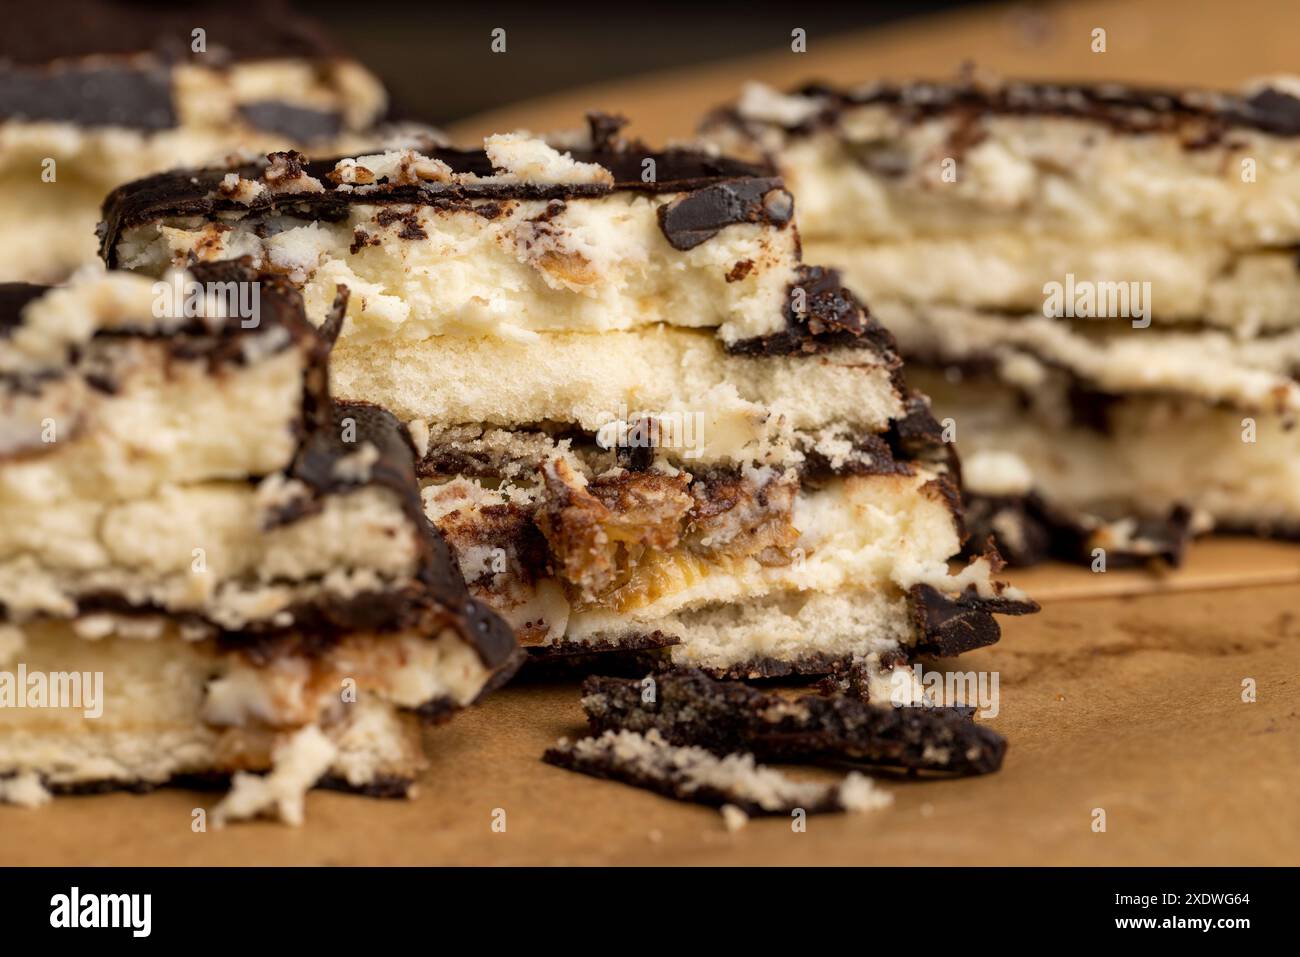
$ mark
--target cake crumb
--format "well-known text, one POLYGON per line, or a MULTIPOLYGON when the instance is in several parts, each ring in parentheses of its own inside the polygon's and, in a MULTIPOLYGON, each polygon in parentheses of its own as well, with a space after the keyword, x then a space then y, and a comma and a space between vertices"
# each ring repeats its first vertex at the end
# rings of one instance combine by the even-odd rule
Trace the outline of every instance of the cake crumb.
POLYGON ((31 808, 39 807, 49 803, 52 799, 52 795, 44 786, 39 776, 34 772, 29 771, 7 778, 0 779, 0 803, 31 808))
POLYGON ((728 832, 735 833, 745 828, 749 821, 749 816, 740 808, 731 804, 725 804, 720 809, 724 824, 728 832))

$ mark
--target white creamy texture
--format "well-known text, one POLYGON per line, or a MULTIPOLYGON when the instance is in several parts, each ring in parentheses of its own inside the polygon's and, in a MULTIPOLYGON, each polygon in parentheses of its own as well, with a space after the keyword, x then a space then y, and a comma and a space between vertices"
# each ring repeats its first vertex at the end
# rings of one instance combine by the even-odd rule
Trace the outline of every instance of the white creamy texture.
POLYGON ((1012 496, 1029 494, 1033 487, 1033 473, 1024 461, 1013 453, 984 450, 965 456, 962 463, 963 490, 985 495, 1012 496))
MULTIPOLYGON (((838 129, 787 138, 774 126, 760 134, 759 146, 777 149, 788 187, 799 198, 798 221, 807 238, 852 237, 858 240, 896 240, 924 236, 978 236, 1015 229, 1035 235, 1063 235, 1084 239, 1144 235, 1219 243, 1235 249, 1293 244, 1300 240, 1300 156, 1293 138, 1275 137, 1245 128, 1232 130, 1222 145, 1186 150, 1173 135, 1116 133, 1103 124, 1057 117, 988 115, 979 122, 987 135, 964 151, 949 145, 956 121, 949 115, 912 124, 898 120, 886 105, 847 108, 838 129), (957 158, 956 182, 942 180, 942 161, 957 158), (891 169, 906 163, 903 175, 881 175, 870 168, 873 161, 891 169), (1242 159, 1255 160, 1255 182, 1242 180, 1242 159)), ((733 131, 715 130, 714 138, 724 146, 743 146, 733 131)))
MULTIPOLYGON (((317 726, 340 750, 339 762, 330 770, 358 787, 382 778, 411 779, 424 765, 417 718, 397 711, 411 681, 457 683, 454 671, 436 670, 433 679, 413 672, 429 672, 430 659, 422 654, 403 662, 402 652, 451 639, 451 632, 433 641, 417 635, 352 636, 320 657, 276 659, 274 668, 258 668, 237 654, 217 652, 211 641, 186 641, 172 622, 156 640, 142 641, 113 634, 91 641, 78 637, 69 622, 50 621, 24 626, 30 640, 22 658, 30 671, 90 671, 104 674, 103 716, 88 723, 78 709, 16 709, 6 717, 6 734, 0 737, 0 774, 36 772, 54 784, 164 782, 174 775, 269 769, 274 748, 300 727, 317 726), (209 690, 227 677, 244 687, 247 706, 232 716, 228 691, 221 699, 232 721, 209 723, 222 715, 209 711, 209 690), (356 703, 344 704, 341 693, 345 677, 356 681, 356 703)), ((488 676, 480 670, 479 690, 488 676)))
POLYGON ((364 130, 380 120, 387 106, 387 95, 377 78, 361 65, 347 60, 267 59, 235 63, 218 70, 190 63, 176 64, 174 75, 174 102, 182 126, 194 128, 239 127, 247 125, 237 113, 241 104, 274 101, 309 109, 343 113, 343 128, 353 131, 364 130))
POLYGON ((253 364, 232 366, 213 377, 204 361, 183 361, 170 358, 164 341, 122 340, 114 348, 120 388, 111 395, 88 387, 83 379, 68 377, 42 382, 39 394, 11 394, 0 398, 0 454, 22 453, 0 468, 0 504, 48 507, 72 499, 116 500, 147 495, 165 483, 263 475, 288 466, 298 446, 295 432, 301 417, 305 355, 291 347, 253 364))
MULTIPOLYGON (((738 604, 710 606, 666 617, 658 626, 682 641, 671 649, 672 661, 679 666, 721 670, 761 660, 799 662, 813 656, 825 655, 846 660, 874 658, 903 649, 915 642, 909 604, 900 591, 869 584, 864 587, 850 587, 838 593, 790 593, 738 604)), ((618 623, 607 622, 612 634, 618 634, 618 623)))
POLYGON ((992 355, 1003 363, 999 373, 1006 380, 1033 388, 1047 373, 1046 362, 1071 370, 1100 390, 1111 394, 1173 392, 1264 412, 1300 413, 1300 385, 1291 375, 1300 362, 1300 329, 1256 340, 1240 340, 1222 331, 1170 332, 1153 328, 1132 329, 1125 320, 1096 320, 1089 324, 1103 334, 1083 335, 1079 323, 1033 315, 1024 317, 1000 317, 954 307, 936 306, 913 307, 892 301, 877 301, 874 311, 896 335, 903 353, 929 355, 938 352, 947 361, 992 355))
POLYGON ((797 127, 815 117, 823 108, 822 104, 814 98, 796 95, 786 95, 764 84, 752 81, 745 84, 736 107, 745 119, 774 124, 781 127, 797 127))
MULTIPOLYGON (((43 508, 68 499, 116 500, 147 495, 164 483, 263 475, 287 467, 296 451, 308 346, 291 344, 287 330, 271 324, 240 336, 241 354, 214 372, 206 358, 183 359, 173 354, 167 338, 95 336, 119 330, 164 331, 187 319, 175 316, 174 294, 185 286, 168 284, 165 297, 144 277, 90 270, 27 304, 13 333, 0 340, 0 370, 34 376, 34 386, 0 395, 0 455, 15 456, 0 469, 0 504, 43 508), (96 374, 113 382, 110 392, 91 386, 86 379, 96 374), (81 355, 77 365, 68 365, 74 350, 81 355)), ((204 305, 205 322, 215 328, 224 322, 215 301, 204 305)))
POLYGON ((575 161, 569 153, 561 153, 542 140, 520 133, 489 135, 483 143, 489 160, 495 168, 504 170, 504 174, 491 179, 507 182, 539 182, 573 184, 597 184, 613 186, 614 178, 611 172, 598 164, 575 161))
POLYGON ((31 772, 25 772, 9 777, 0 778, 0 804, 10 804, 23 807, 33 808, 45 805, 52 799, 52 795, 45 789, 38 774, 31 772))
POLYGON ((1202 322, 1229 329, 1241 337, 1300 325, 1300 267, 1293 252, 1282 250, 1233 251, 1216 242, 1180 242, 1161 237, 1108 237, 1100 240, 1003 232, 971 237, 923 237, 880 242, 832 238, 807 240, 804 251, 809 260, 840 269, 847 284, 872 304, 889 299, 1042 315, 1047 283, 1065 284, 1071 274, 1076 284, 1104 282, 1151 283, 1145 302, 1155 325, 1202 322))
POLYGON ((57 368, 66 362, 70 349, 84 345, 98 332, 134 327, 142 330, 165 326, 177 320, 155 316, 155 283, 145 278, 124 273, 105 273, 92 268, 81 272, 66 286, 50 290, 24 307, 18 327, 0 341, 0 371, 17 371, 25 369, 57 368))
POLYGON ((926 369, 916 368, 913 379, 934 398, 936 414, 958 416, 959 445, 967 462, 987 456, 1015 457, 1032 472, 1034 489, 1050 501, 1070 508, 1103 513, 1165 515, 1175 504, 1186 504, 1221 527, 1285 534, 1300 533, 1300 433, 1286 417, 1215 407, 1191 398, 1128 396, 1110 407, 1111 434, 1070 426, 1067 417, 1048 408, 1024 410, 1011 389, 983 379, 969 379, 956 386, 926 369), (1249 436, 1252 422, 1255 442, 1242 441, 1249 436))
POLYGON ((0 502, 0 600, 13 616, 74 614, 76 597, 104 592, 122 594, 135 604, 151 603, 170 610, 199 612, 231 629, 253 620, 268 620, 298 602, 330 593, 344 597, 407 580, 414 572, 417 533, 389 492, 373 487, 327 498, 324 508, 293 523, 269 529, 264 527, 271 504, 244 482, 162 487, 154 496, 111 505, 80 499, 34 511, 28 505, 0 502))
POLYGON ((417 341, 431 336, 494 337, 536 344, 539 332, 606 332, 660 324, 718 329, 726 342, 784 330, 784 311, 799 260, 796 230, 744 223, 727 226, 714 237, 685 252, 674 249, 660 231, 656 210, 676 197, 621 192, 599 198, 573 199, 546 221, 535 220, 550 206, 547 201, 511 201, 491 220, 470 209, 354 205, 338 224, 272 216, 263 236, 245 219, 225 223, 179 222, 132 227, 117 245, 121 267, 156 275, 191 258, 214 260, 250 256, 255 265, 283 271, 302 286, 309 315, 319 324, 328 312, 340 283, 351 291, 343 343, 417 341), (727 281, 738 262, 754 264, 743 277, 727 281), (410 217, 380 225, 395 213, 410 217), (424 238, 400 238, 416 228, 424 238))
POLYGON ((213 811, 213 824, 220 829, 228 822, 253 818, 268 813, 288 824, 299 826, 303 823, 305 795, 331 766, 337 753, 337 747, 315 726, 307 726, 275 748, 271 773, 262 776, 241 772, 234 774, 231 790, 213 811))
MULTIPOLYGON (((703 449, 694 462, 781 459, 794 435, 827 429, 859 435, 881 432, 904 411, 887 369, 871 350, 840 350, 815 357, 740 357, 727 355, 716 337, 704 332, 658 326, 636 332, 554 333, 532 342, 454 338, 360 345, 350 341, 336 348, 331 361, 332 389, 337 396, 378 402, 405 420, 417 420, 432 426, 466 423, 506 426, 541 421, 571 423, 593 434, 611 421, 640 413, 678 413, 702 418, 703 449)), ((686 450, 666 449, 670 457, 680 460, 686 450)))

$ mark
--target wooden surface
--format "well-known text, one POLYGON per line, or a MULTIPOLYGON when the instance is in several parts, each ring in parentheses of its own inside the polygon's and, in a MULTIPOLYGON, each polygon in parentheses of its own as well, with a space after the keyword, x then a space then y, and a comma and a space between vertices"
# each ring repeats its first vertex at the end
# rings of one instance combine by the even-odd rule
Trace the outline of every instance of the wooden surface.
MULTIPOLYGON (((989 723, 1011 741, 1006 766, 996 776, 956 781, 884 781, 897 800, 882 813, 812 818, 806 833, 793 833, 785 820, 756 821, 736 835, 723 830, 718 813, 544 766, 539 755, 558 737, 583 730, 576 685, 512 686, 428 736, 434 765, 414 802, 381 802, 334 794, 313 794, 302 830, 261 823, 192 834, 190 812, 215 798, 185 791, 61 800, 39 812, 0 807, 0 864, 381 864, 563 863, 1020 864, 1281 864, 1300 858, 1300 546, 1224 538, 1196 545, 1184 570, 1168 574, 1045 567, 1014 576, 1046 605, 1040 615, 1007 621, 1002 643, 961 658, 959 668, 998 673, 1002 713, 989 723), (506 811, 506 833, 489 828, 495 808, 506 811), (1091 830, 1097 808, 1107 812, 1106 832, 1091 830), (1258 700, 1242 701, 1244 680, 1253 679, 1258 700)), ((519 126, 539 130, 573 126, 587 108, 614 109, 635 118, 635 131, 654 141, 689 134, 702 110, 730 98, 749 76, 783 85, 816 76, 849 82, 881 76, 946 75, 967 58, 1013 75, 1090 77, 1229 85, 1251 75, 1294 69, 1299 5, 1242 1, 1229 4, 1159 2, 1001 7, 908 24, 859 38, 810 37, 807 55, 790 54, 779 37, 771 55, 514 105, 461 124, 453 131, 463 139, 519 126), (1089 53, 1090 29, 1107 28, 1108 53, 1089 53)))
POLYGON ((1053 601, 1037 616, 1007 621, 1002 643, 960 658, 960 668, 998 672, 1001 712, 990 724, 1011 743, 1003 771, 986 777, 949 781, 881 780, 896 802, 879 813, 811 817, 806 833, 794 833, 787 819, 756 820, 738 834, 727 833, 717 812, 549 767, 538 759, 555 738, 584 730, 575 685, 511 686, 428 736, 434 765, 415 801, 378 801, 330 793, 309 796, 307 824, 299 829, 259 822, 196 835, 190 828, 192 808, 212 805, 213 795, 183 791, 62 799, 39 811, 0 807, 0 864, 976 864, 1279 864, 1300 861, 1300 587, 1288 585, 1168 593, 1150 596, 1053 601), (1255 679, 1257 702, 1242 701, 1244 678, 1255 679), (505 810, 505 833, 490 830, 495 809, 505 810), (1091 830, 1096 808, 1106 812, 1106 832, 1091 830))
MULTIPOLYGON (((1229 87, 1256 76, 1300 71, 1296 39, 1300 24, 1300 5, 1288 0, 1079 0, 1075 2, 1015 3, 915 19, 865 34, 809 36, 805 54, 790 52, 789 29, 774 37, 771 53, 731 61, 711 62, 666 74, 622 80, 510 105, 452 125, 450 133, 469 144, 486 134, 521 128, 542 131, 580 126, 585 110, 596 108, 624 114, 634 122, 631 130, 654 144, 691 134, 703 112, 734 97, 744 81, 755 78, 783 88, 814 78, 850 84, 883 78, 948 77, 968 60, 1011 77, 1106 79, 1229 87), (1106 29, 1106 53, 1091 53, 1092 30, 1106 29)), ((797 10, 791 14, 791 29, 799 25, 797 10)))

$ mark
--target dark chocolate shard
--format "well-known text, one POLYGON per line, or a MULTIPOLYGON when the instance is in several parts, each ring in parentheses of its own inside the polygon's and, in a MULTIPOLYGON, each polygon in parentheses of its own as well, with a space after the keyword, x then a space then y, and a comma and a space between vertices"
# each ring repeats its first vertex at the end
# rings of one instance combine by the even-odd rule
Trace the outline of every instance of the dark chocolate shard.
POLYGON ((267 132, 281 134, 299 143, 309 143, 326 140, 337 136, 344 129, 343 117, 336 111, 312 109, 279 101, 269 100, 245 104, 239 106, 239 114, 254 128, 267 132))
POLYGON ((625 731, 611 731, 598 737, 572 742, 562 741, 544 753, 544 762, 590 776, 625 783, 678 800, 718 807, 730 805, 750 816, 788 815, 799 809, 808 814, 837 812, 865 807, 847 795, 850 779, 831 785, 797 781, 776 770, 757 765, 749 755, 734 754, 721 757, 701 748, 671 744, 653 730, 644 735, 625 731))
POLYGON ((658 209, 659 226, 670 245, 681 251, 689 250, 712 238, 722 229, 732 224, 762 222, 783 227, 789 223, 793 214, 793 199, 776 177, 721 183, 694 191, 658 209))
POLYGON ((637 679, 590 677, 583 684, 583 707, 593 734, 619 730, 659 734, 670 743, 699 746, 718 754, 747 752, 764 761, 842 762, 959 775, 991 773, 1000 767, 1006 750, 1005 738, 971 720, 970 708, 900 707, 864 701, 855 696, 781 695, 738 682, 715 680, 695 669, 637 679))
POLYGON ((915 652, 942 657, 951 657, 964 652, 996 643, 1000 637, 1000 627, 993 614, 1020 615, 1034 613, 1040 608, 1034 601, 977 595, 972 585, 955 598, 945 595, 930 585, 918 584, 909 589, 913 621, 917 635, 915 652))

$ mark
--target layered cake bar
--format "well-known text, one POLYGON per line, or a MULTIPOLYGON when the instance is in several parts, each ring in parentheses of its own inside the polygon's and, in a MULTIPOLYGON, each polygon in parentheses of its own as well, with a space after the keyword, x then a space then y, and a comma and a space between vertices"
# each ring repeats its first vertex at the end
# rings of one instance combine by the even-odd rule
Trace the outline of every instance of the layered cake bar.
POLYGON ((382 138, 366 132, 386 114, 385 89, 369 71, 341 53, 319 29, 278 2, 241 6, 205 3, 169 7, 126 0, 68 0, 55 4, 25 3, 13 11, 0 35, 0 281, 56 282, 95 257, 93 230, 104 195, 121 183, 177 166, 220 161, 234 151, 293 148, 334 153, 382 138))
POLYGON ((307 321, 300 296, 288 281, 235 266, 197 267, 158 283, 123 273, 88 276, 60 289, 0 284, 0 669, 14 694, 0 725, 0 778, 53 792, 152 786, 179 779, 236 777, 224 814, 241 816, 275 808, 292 820, 300 814, 301 792, 317 783, 379 794, 404 794, 424 766, 420 720, 445 717, 509 675, 518 653, 509 626, 469 594, 445 544, 423 515, 409 436, 394 416, 373 406, 330 402, 326 356, 343 307, 323 333, 307 321), (34 700, 32 688, 68 687, 75 676, 81 702, 34 700))
POLYGON ((302 290, 311 320, 323 323, 342 284, 352 292, 331 368, 336 394, 381 405, 407 424, 416 442, 426 512, 447 538, 475 595, 499 610, 536 656, 658 648, 675 663, 735 677, 819 672, 868 658, 882 677, 914 650, 951 653, 997 640, 994 612, 1021 613, 1035 606, 992 580, 984 558, 954 575, 946 564, 963 542, 956 465, 923 398, 908 389, 891 336, 829 272, 801 263, 791 195, 770 168, 690 151, 653 152, 619 138, 616 119, 596 115, 589 133, 556 146, 522 134, 492 136, 479 151, 396 152, 313 162, 281 152, 256 165, 165 174, 119 188, 105 203, 102 252, 110 266, 158 275, 184 262, 239 259, 283 276, 302 290))
POLYGON ((953 83, 875 84, 845 91, 812 85, 787 96, 752 85, 734 107, 718 111, 704 124, 707 139, 741 155, 773 161, 800 199, 799 224, 809 255, 837 267, 896 335, 913 381, 933 398, 936 417, 950 420, 962 453, 973 538, 993 534, 1007 559, 1028 563, 1049 555, 1093 561, 1099 547, 1115 558, 1178 557, 1187 535, 1210 528, 1291 537, 1300 534, 1300 383, 1300 268, 1294 252, 1300 237, 1300 101, 1294 79, 1270 80, 1238 94, 1096 85, 988 81, 966 76, 953 83))

